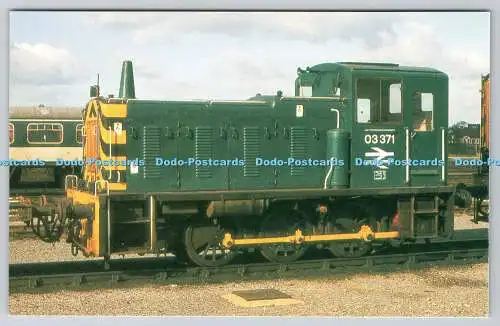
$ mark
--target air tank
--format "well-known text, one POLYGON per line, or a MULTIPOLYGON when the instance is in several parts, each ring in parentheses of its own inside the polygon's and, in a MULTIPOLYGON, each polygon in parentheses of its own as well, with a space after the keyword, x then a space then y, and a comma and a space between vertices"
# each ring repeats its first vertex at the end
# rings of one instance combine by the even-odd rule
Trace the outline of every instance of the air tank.
POLYGON ((349 133, 347 130, 339 129, 328 130, 326 136, 327 137, 326 144, 327 147, 326 152, 326 159, 337 159, 332 161, 335 163, 327 167, 325 180, 323 185, 325 189, 332 188, 347 188, 349 185, 349 133))

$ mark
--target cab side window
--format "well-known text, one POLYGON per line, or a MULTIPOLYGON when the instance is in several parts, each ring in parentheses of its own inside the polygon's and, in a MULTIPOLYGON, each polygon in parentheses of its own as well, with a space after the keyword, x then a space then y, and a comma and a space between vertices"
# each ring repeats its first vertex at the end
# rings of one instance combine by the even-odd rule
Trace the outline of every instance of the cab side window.
POLYGON ((433 123, 434 113, 434 95, 431 93, 415 92, 413 95, 413 130, 420 132, 428 132, 433 131, 434 127, 433 123))
POLYGON ((402 102, 401 81, 397 79, 363 78, 358 78, 356 84, 356 121, 359 123, 371 123, 398 124, 402 123, 402 102))

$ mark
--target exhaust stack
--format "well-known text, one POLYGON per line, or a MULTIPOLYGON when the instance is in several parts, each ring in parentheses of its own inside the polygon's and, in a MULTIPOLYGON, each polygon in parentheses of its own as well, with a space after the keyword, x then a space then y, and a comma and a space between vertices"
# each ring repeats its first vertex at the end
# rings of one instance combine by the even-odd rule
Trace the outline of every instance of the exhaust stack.
POLYGON ((122 67, 120 86, 119 93, 119 98, 131 99, 135 99, 135 91, 133 71, 132 61, 124 61, 122 67))

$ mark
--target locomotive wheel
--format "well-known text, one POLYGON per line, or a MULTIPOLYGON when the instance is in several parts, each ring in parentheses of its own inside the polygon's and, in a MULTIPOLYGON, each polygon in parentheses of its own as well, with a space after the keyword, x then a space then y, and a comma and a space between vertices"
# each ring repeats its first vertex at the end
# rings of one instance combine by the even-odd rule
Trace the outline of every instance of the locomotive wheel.
MULTIPOLYGON (((341 258, 358 258, 363 256, 370 252, 372 248, 371 243, 363 240, 351 240, 347 241, 331 241, 328 248, 334 256, 341 258)), ((344 218, 337 220, 337 233, 355 233, 359 232, 360 228, 364 224, 362 220, 364 216, 368 216, 365 209, 360 204, 348 204, 343 210, 343 212, 351 216, 355 216, 353 220, 344 218)))
POLYGON ((212 267, 221 266, 230 263, 234 258, 236 254, 233 250, 221 247, 221 242, 223 234, 222 230, 216 226, 195 226, 189 225, 185 231, 184 238, 184 242, 187 255, 192 262, 200 266, 205 266, 212 267))
POLYGON ((479 198, 477 201, 476 206, 477 204, 476 208, 478 219, 478 220, 483 221, 488 221, 489 219, 489 202, 486 202, 485 204, 485 199, 483 198, 479 198))
POLYGON ((180 244, 174 251, 177 263, 182 264, 188 264, 190 260, 190 259, 187 253, 186 246, 185 246, 182 244, 180 244))
POLYGON ((466 189, 461 188, 463 189, 457 189, 456 193, 455 202, 457 206, 464 208, 471 208, 473 199, 471 193, 466 189))
MULTIPOLYGON (((287 236, 293 235, 298 228, 303 230, 308 226, 306 216, 303 212, 295 210, 284 215, 280 214, 269 214, 262 222, 260 236, 266 237, 287 236)), ((308 249, 308 245, 300 244, 272 244, 260 246, 261 254, 270 261, 281 263, 287 263, 295 261, 303 257, 308 249)))
POLYGON ((358 258, 363 256, 368 253, 371 249, 371 244, 367 242, 360 240, 354 240, 350 241, 332 242, 328 248, 334 256, 341 258, 358 258))

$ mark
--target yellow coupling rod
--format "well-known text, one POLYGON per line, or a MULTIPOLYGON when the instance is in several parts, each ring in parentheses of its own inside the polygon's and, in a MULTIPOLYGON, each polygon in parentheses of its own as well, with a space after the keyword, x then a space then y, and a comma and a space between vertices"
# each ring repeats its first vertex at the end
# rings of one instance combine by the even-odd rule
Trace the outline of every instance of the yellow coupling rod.
POLYGON ((222 245, 227 248, 235 246, 271 244, 286 243, 300 244, 304 242, 319 242, 328 241, 351 240, 363 240, 369 242, 378 239, 388 239, 399 238, 400 235, 398 231, 382 232, 373 232, 369 226, 363 225, 358 233, 333 234, 319 235, 304 236, 301 230, 297 229, 294 235, 281 237, 250 238, 238 239, 233 239, 231 233, 226 233, 222 242, 222 245))

